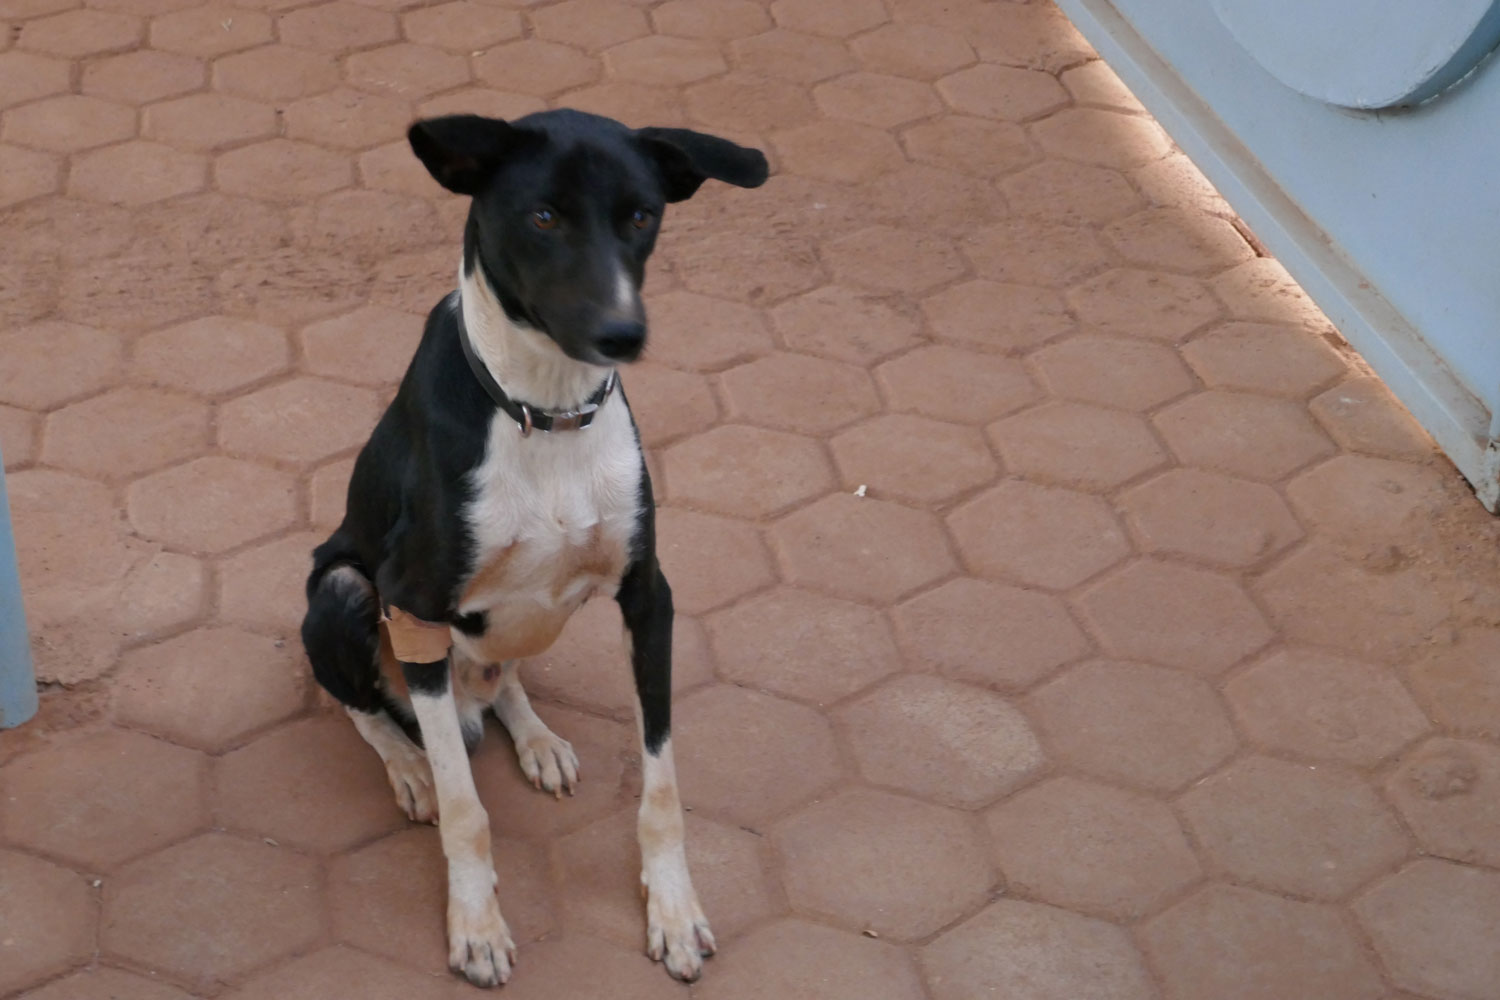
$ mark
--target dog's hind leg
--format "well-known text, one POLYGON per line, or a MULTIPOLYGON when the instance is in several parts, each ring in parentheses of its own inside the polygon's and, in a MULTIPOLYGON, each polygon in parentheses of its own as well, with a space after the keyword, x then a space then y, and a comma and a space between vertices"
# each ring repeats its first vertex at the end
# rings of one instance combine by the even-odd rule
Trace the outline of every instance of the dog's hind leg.
POLYGON ((385 710, 368 713, 351 708, 346 709, 357 730, 383 760, 398 805, 412 821, 437 823, 439 818, 437 800, 431 767, 424 751, 415 744, 385 710))
POLYGON ((536 787, 560 796, 563 790, 573 793, 579 781, 579 766, 577 757, 570 743, 553 733, 535 713, 521 684, 517 662, 510 661, 500 666, 500 686, 493 702, 494 711, 513 739, 520 766, 527 779, 536 787))

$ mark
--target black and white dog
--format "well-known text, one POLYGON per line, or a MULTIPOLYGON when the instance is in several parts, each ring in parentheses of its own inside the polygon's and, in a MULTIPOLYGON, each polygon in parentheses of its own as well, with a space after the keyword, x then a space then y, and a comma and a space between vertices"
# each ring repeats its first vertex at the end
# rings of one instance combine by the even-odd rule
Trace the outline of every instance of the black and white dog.
POLYGON ((754 188, 768 177, 764 155, 722 139, 682 129, 629 129, 614 120, 558 109, 509 122, 464 115, 417 122, 408 132, 412 149, 443 187, 473 198, 465 229, 459 289, 435 306, 397 395, 356 460, 342 525, 315 552, 302 637, 317 680, 341 703, 384 762, 399 805, 415 820, 438 821, 449 872, 447 923, 450 966, 480 986, 507 982, 516 951, 497 901, 488 818, 477 797, 467 755, 481 737, 483 710, 492 708, 513 739, 521 768, 534 785, 557 793, 577 782, 578 765, 570 744, 550 731, 529 706, 514 660, 546 650, 571 614, 594 593, 612 594, 622 610, 638 694, 644 773, 638 827, 647 915, 647 951, 679 979, 694 981, 715 944, 688 874, 670 733, 672 599, 655 554, 654 503, 639 438, 615 368, 640 356, 648 333, 639 291, 666 204, 687 199, 709 178, 754 188))

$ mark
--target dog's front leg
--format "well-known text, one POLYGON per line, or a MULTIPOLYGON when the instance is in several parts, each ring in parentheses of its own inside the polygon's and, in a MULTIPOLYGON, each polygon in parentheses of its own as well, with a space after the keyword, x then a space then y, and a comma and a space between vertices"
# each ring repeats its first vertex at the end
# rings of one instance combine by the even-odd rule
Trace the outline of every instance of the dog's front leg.
POLYGON ((643 747, 643 792, 638 818, 638 833, 642 862, 642 884, 647 904, 647 952, 653 959, 663 961, 671 975, 688 983, 700 978, 703 957, 715 953, 715 941, 692 884, 685 855, 684 824, 670 736, 672 601, 669 587, 653 555, 637 562, 626 574, 617 596, 628 633, 639 703, 638 719, 643 747))
POLYGON ((478 986, 495 986, 507 982, 516 958, 515 947, 497 901, 488 817, 478 798, 463 739, 447 659, 432 663, 402 663, 403 670, 436 785, 441 840, 449 871, 447 923, 450 967, 478 986))

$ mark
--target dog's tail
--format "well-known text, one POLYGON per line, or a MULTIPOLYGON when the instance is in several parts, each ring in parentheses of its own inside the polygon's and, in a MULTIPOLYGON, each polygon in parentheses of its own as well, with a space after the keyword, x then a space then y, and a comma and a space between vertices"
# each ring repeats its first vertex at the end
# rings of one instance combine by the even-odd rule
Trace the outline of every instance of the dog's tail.
POLYGON ((308 608, 301 630, 303 644, 318 683, 342 704, 359 711, 372 712, 383 706, 378 686, 379 610, 375 588, 346 539, 338 532, 313 552, 314 567, 307 581, 308 608))

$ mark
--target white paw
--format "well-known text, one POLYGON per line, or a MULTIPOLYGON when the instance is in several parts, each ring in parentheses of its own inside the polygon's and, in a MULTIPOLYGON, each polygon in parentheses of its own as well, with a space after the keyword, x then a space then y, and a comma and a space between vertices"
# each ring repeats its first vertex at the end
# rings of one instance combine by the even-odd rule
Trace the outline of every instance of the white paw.
POLYGON ((425 756, 419 752, 394 756, 386 762, 387 775, 398 805, 412 821, 437 824, 439 816, 434 781, 430 765, 425 756))
POLYGON ((642 873, 643 889, 647 898, 647 955, 654 960, 663 962, 671 976, 685 982, 696 982, 702 974, 703 959, 716 953, 716 942, 688 877, 685 865, 662 865, 655 875, 649 868, 642 873))
POLYGON ((515 734, 515 744, 520 766, 527 779, 537 788, 552 793, 560 798, 563 790, 573 794, 579 781, 579 762, 571 744, 539 723, 533 731, 515 734))
POLYGON ((449 966, 453 971, 461 974, 472 984, 482 987, 494 987, 507 983, 517 959, 516 948, 494 895, 490 893, 478 905, 466 905, 450 897, 448 916, 449 966))

